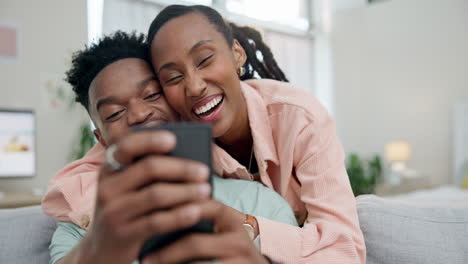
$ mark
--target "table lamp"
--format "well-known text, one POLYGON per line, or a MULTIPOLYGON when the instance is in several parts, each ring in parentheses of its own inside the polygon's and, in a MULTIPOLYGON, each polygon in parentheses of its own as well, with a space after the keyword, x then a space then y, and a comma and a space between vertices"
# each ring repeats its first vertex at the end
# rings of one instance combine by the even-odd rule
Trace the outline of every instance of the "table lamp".
POLYGON ((400 184, 402 176, 404 176, 408 170, 406 166, 406 162, 411 159, 411 147, 409 143, 405 141, 393 141, 386 144, 385 149, 386 157, 390 164, 390 172, 388 176, 388 183, 393 184, 400 184))

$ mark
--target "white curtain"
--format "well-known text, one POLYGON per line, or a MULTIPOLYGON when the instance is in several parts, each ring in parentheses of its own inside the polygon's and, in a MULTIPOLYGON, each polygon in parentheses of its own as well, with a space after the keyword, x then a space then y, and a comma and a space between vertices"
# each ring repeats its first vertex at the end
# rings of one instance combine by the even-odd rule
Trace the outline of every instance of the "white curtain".
MULTIPOLYGON (((291 83, 300 88, 314 93, 314 84, 313 51, 312 38, 296 36, 264 29, 260 29, 266 42, 270 47, 279 65, 283 70, 291 83)), ((104 0, 102 31, 103 34, 108 34, 117 30, 142 32, 146 34, 150 24, 162 7, 157 4, 141 0, 104 0)))

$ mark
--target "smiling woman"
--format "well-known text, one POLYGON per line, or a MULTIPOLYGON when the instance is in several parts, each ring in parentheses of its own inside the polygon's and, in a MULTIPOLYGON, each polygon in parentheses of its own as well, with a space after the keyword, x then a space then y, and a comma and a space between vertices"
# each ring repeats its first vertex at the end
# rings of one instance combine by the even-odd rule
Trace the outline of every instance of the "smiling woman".
MULTIPOLYGON (((291 205, 302 228, 276 222, 260 217, 254 219, 258 222, 261 252, 283 263, 317 262, 350 263, 365 263, 365 247, 362 234, 358 224, 356 206, 344 165, 344 154, 335 132, 334 122, 317 100, 310 95, 292 87, 286 83, 272 80, 243 80, 245 74, 253 65, 247 62, 246 52, 232 33, 232 29, 215 10, 205 6, 176 6, 168 7, 161 11, 151 24, 148 35, 152 61, 168 103, 186 120, 212 123, 214 140, 227 152, 216 153, 215 159, 223 161, 223 176, 257 180, 281 194, 291 205)), ((267 71, 272 76, 274 71, 267 71)))
POLYGON ((151 52, 155 69, 165 92, 166 97, 173 107, 181 114, 182 118, 191 121, 212 122, 214 138, 222 137, 227 142, 236 142, 239 138, 231 138, 228 132, 243 128, 247 129, 247 115, 245 102, 240 91, 240 84, 236 71, 245 63, 246 57, 244 52, 237 40, 233 40, 233 36, 228 27, 220 29, 221 34, 211 26, 206 28, 207 23, 206 19, 198 14, 192 13, 175 20, 170 20, 158 33, 154 39, 151 52), (183 29, 185 24, 192 24, 191 30, 184 30, 185 34, 173 34, 173 30, 183 29), (210 90, 206 89, 208 84, 214 84, 210 90), (177 46, 181 48, 171 49, 177 46), (183 84, 187 84, 187 90, 183 84), (186 96, 178 96, 183 93, 186 96), (211 112, 201 111, 203 109, 211 112), (220 113, 223 112, 222 119, 220 113))

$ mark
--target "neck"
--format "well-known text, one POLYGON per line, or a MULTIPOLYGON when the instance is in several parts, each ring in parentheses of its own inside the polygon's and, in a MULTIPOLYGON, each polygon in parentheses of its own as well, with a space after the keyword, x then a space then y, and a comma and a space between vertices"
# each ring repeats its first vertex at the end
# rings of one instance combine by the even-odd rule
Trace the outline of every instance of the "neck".
POLYGON ((250 127, 247 110, 247 107, 244 101, 241 113, 239 113, 238 117, 235 123, 228 132, 216 140, 216 143, 238 161, 245 166, 248 166, 253 144, 253 140, 251 132, 250 127))

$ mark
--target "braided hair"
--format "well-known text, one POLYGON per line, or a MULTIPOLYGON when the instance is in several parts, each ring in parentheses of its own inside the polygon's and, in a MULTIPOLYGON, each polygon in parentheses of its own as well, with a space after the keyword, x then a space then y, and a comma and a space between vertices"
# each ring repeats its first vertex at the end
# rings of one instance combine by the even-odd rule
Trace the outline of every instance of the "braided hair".
POLYGON ((246 64, 243 66, 247 72, 241 77, 242 80, 251 79, 255 77, 266 78, 287 82, 288 80, 276 61, 270 49, 263 40, 260 33, 253 28, 246 26, 239 26, 233 23, 229 23, 232 30, 233 36, 241 45, 245 50, 247 57, 246 64))
POLYGON ((152 22, 148 31, 147 41, 150 46, 155 36, 163 25, 172 19, 191 13, 197 13, 202 15, 214 26, 216 30, 222 34, 230 47, 232 47, 234 38, 238 41, 245 50, 247 57, 247 61, 243 66, 246 72, 241 78, 241 80, 251 79, 256 77, 273 79, 281 81, 288 82, 288 80, 274 58, 270 48, 264 42, 259 32, 252 28, 246 26, 242 27, 232 23, 227 23, 217 11, 209 7, 201 5, 186 6, 182 5, 170 5, 163 9, 152 22))

